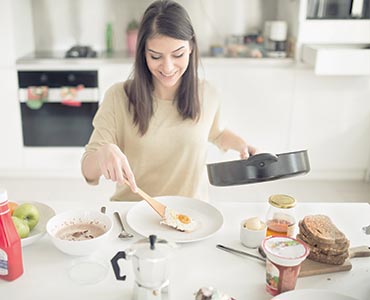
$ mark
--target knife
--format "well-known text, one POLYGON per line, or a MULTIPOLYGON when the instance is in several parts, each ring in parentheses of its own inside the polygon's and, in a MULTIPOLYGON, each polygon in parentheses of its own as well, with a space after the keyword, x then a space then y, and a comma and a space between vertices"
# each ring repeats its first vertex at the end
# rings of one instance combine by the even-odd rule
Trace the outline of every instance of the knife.
POLYGON ((251 254, 247 252, 242 251, 231 248, 220 244, 216 245, 216 248, 232 253, 247 256, 264 262, 266 261, 265 259, 260 257, 256 255, 251 254))

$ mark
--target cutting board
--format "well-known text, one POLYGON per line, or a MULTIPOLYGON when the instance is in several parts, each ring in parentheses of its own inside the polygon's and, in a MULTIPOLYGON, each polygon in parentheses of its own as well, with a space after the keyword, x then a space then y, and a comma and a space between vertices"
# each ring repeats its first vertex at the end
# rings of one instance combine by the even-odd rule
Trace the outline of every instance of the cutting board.
POLYGON ((357 257, 370 257, 370 248, 367 246, 360 246, 358 247, 354 247, 349 249, 349 258, 341 265, 332 265, 318 262, 307 259, 303 262, 300 270, 299 277, 304 277, 316 275, 323 274, 338 272, 348 271, 352 269, 352 265, 350 259, 357 257))

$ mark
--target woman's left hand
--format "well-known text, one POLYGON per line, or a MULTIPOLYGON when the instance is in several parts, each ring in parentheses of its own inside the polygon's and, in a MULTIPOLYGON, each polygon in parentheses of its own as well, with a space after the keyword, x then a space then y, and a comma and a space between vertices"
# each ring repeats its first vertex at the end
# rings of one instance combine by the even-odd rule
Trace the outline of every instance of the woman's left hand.
POLYGON ((246 144, 245 145, 239 152, 240 152, 240 158, 242 159, 246 159, 253 155, 255 155, 258 151, 256 147, 246 144))
POLYGON ((220 137, 220 139, 219 143, 220 147, 226 151, 230 149, 232 149, 240 153, 240 158, 242 159, 246 159, 250 156, 256 154, 259 150, 255 147, 250 145, 242 138, 231 131, 227 129, 226 128, 220 137))

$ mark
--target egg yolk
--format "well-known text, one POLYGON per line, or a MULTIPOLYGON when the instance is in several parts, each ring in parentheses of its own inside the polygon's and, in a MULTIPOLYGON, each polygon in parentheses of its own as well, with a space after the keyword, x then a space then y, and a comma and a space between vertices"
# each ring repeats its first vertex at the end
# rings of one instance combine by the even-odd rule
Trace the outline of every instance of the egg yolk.
POLYGON ((180 222, 184 224, 189 224, 191 220, 190 219, 187 215, 179 214, 177 217, 180 222))

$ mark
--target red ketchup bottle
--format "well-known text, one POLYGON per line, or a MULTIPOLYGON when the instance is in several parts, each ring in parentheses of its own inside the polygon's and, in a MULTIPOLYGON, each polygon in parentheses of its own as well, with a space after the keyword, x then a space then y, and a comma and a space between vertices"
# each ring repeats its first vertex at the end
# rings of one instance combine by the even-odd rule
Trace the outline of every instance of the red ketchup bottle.
POLYGON ((10 211, 8 206, 7 193, 4 189, 0 188, 0 279, 3 279, 9 281, 15 280, 23 274, 23 270, 22 251, 20 238, 17 232, 10 214, 10 211))

